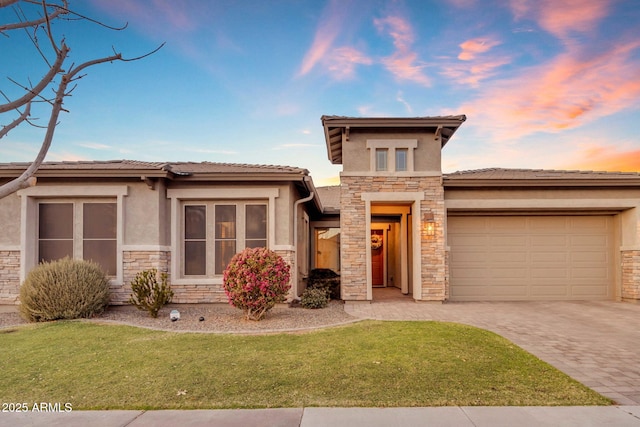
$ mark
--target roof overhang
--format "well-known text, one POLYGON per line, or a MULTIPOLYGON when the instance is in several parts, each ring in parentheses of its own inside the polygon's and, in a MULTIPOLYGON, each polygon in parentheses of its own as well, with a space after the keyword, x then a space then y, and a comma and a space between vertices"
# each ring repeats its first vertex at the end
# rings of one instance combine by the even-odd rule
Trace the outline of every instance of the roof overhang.
POLYGON ((436 134, 440 139, 442 148, 446 144, 459 127, 466 119, 465 115, 452 116, 417 117, 409 118, 387 118, 383 117, 373 118, 361 118, 337 116, 322 116, 321 119, 323 125, 327 149, 328 157, 332 164, 342 164, 342 147, 343 141, 348 141, 350 130, 356 128, 362 130, 369 129, 373 130, 388 129, 415 129, 423 132, 436 134))

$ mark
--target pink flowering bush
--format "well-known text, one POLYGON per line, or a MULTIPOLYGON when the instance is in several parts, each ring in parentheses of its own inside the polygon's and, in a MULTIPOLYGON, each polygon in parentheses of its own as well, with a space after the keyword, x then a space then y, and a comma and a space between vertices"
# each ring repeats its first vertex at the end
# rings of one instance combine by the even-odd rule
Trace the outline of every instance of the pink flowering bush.
POLYGON ((244 310, 247 320, 261 320, 265 315, 267 311, 274 307, 276 303, 284 302, 290 287, 290 268, 283 258, 267 248, 248 248, 233 257, 224 272, 223 285, 230 304, 237 308, 244 310))

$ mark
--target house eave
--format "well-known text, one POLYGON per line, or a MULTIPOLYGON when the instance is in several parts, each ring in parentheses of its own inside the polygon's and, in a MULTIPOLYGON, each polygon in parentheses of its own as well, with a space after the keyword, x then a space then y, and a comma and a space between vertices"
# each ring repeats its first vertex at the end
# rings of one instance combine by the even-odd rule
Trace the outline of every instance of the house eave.
POLYGON ((321 120, 323 125, 328 157, 332 164, 342 164, 342 144, 343 140, 348 140, 349 133, 352 128, 367 129, 376 129, 391 128, 400 129, 405 128, 426 129, 431 133, 437 134, 441 141, 441 147, 443 147, 453 135, 461 124, 466 120, 466 115, 450 116, 416 117, 405 118, 391 117, 379 117, 369 118, 334 116, 330 116, 322 115, 321 120))

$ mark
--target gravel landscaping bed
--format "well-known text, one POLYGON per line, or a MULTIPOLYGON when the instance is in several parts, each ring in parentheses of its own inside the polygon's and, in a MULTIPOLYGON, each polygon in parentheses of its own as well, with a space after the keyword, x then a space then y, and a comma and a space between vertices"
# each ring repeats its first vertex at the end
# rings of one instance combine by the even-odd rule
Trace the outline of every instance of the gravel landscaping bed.
MULTIPOLYGON (((284 305, 278 306, 269 311, 264 319, 260 321, 249 321, 244 319, 243 312, 227 304, 171 304, 161 309, 157 318, 151 318, 148 313, 139 310, 132 306, 111 306, 100 316, 91 321, 116 323, 161 330, 182 332, 225 333, 264 333, 305 330, 350 323, 359 320, 345 313, 342 301, 331 301, 325 309, 305 309, 299 306, 291 307, 284 305), (169 319, 169 312, 174 309, 180 311, 180 320, 174 322, 169 319), (198 320, 203 317, 203 321, 198 320)), ((0 328, 27 323, 17 312, 0 312, 0 328)))

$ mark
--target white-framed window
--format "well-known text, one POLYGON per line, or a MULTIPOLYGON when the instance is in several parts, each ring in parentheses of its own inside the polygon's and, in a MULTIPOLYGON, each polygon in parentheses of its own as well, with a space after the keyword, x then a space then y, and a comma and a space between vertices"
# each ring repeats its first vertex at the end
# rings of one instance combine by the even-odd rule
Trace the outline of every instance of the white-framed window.
POLYGON ((37 237, 37 262, 46 262, 68 257, 93 261, 99 264, 109 277, 114 277, 117 272, 117 203, 113 201, 84 201, 80 200, 66 201, 52 201, 42 200, 38 202, 37 217, 38 228, 37 237))
POLYGON ((183 203, 182 220, 181 257, 183 261, 181 267, 181 277, 211 278, 222 275, 231 258, 237 253, 248 247, 267 247, 268 228, 267 223, 268 207, 267 203, 258 201, 236 201, 230 200, 210 201, 189 201, 183 203))
POLYGON ((373 139, 366 141, 366 146, 370 153, 370 170, 376 172, 383 174, 409 173, 414 171, 414 152, 417 147, 417 139, 401 139, 393 140, 373 139))

